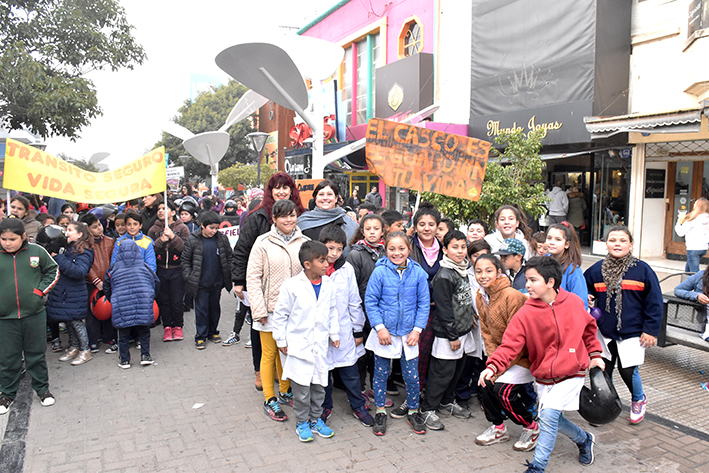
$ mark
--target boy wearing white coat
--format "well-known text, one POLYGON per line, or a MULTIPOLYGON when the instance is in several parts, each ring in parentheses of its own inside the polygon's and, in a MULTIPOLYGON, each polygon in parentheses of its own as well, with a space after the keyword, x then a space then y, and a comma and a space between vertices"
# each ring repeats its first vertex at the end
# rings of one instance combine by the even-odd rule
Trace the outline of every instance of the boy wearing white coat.
POLYGON ((287 280, 281 287, 272 320, 272 334, 278 348, 285 357, 282 379, 290 379, 294 400, 293 406, 297 424, 296 431, 302 442, 313 441, 313 432, 325 438, 333 437, 334 433, 321 419, 322 409, 328 378, 329 366, 327 360, 328 346, 331 339, 333 347, 339 347, 339 326, 335 304, 335 288, 333 282, 326 276, 328 248, 322 243, 310 241, 302 245, 299 252, 299 260, 304 269, 301 273, 287 280))
POLYGON ((346 232, 335 224, 329 224, 321 230, 319 239, 328 249, 328 264, 326 275, 333 281, 335 288, 335 301, 340 330, 339 337, 340 347, 329 346, 327 359, 331 370, 321 417, 326 423, 331 413, 333 406, 332 394, 333 390, 333 382, 332 371, 336 370, 341 380, 355 417, 366 427, 372 427, 374 420, 365 407, 365 399, 361 392, 360 377, 357 361, 365 352, 363 341, 363 329, 365 318, 354 269, 342 254, 347 242, 346 232))

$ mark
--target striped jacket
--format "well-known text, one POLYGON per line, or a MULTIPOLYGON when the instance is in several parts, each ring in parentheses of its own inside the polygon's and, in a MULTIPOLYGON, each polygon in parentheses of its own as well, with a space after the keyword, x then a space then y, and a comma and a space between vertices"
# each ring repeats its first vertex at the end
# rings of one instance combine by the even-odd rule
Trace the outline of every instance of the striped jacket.
POLYGON ((644 333, 657 337, 659 333, 663 314, 663 301, 662 294, 658 279, 655 273, 645 262, 638 260, 637 264, 627 271, 621 284, 622 290, 622 301, 621 330, 617 330, 617 319, 615 309, 615 300, 611 300, 610 313, 606 311, 607 288, 601 273, 602 261, 598 261, 585 272, 584 276, 586 280, 589 294, 596 297, 596 306, 601 310, 603 315, 597 322, 599 328, 604 337, 616 340, 637 337, 644 333))

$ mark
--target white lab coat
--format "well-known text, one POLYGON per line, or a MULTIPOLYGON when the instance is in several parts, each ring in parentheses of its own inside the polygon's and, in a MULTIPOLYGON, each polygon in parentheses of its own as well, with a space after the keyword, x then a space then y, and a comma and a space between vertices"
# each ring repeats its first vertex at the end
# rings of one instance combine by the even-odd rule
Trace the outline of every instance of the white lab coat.
POLYGON ((272 319, 272 335, 278 347, 288 347, 288 352, 283 367, 282 379, 289 379, 303 387, 314 383, 327 387, 329 367, 327 360, 328 347, 331 341, 339 341, 339 326, 335 301, 335 286, 329 277, 323 275, 319 296, 317 300, 312 284, 308 279, 304 271, 287 280, 282 284, 272 319))
POLYGON ((330 277, 335 287, 335 301, 338 317, 340 347, 336 349, 333 345, 329 345, 327 357, 330 369, 344 367, 353 366, 365 352, 364 344, 355 345, 353 332, 362 332, 365 320, 362 304, 353 267, 349 262, 345 262, 343 266, 336 270, 330 277))

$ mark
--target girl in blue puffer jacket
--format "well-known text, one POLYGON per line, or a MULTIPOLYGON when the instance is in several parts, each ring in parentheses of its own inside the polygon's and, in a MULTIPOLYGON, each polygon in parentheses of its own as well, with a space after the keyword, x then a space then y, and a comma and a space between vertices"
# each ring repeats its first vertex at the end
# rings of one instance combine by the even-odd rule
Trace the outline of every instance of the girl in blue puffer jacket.
POLYGON ((384 435, 386 431, 386 384, 390 369, 391 359, 401 359, 402 369, 406 386, 408 412, 407 419, 416 434, 424 434, 426 430, 422 416, 418 411, 420 389, 418 375, 418 345, 420 333, 427 325, 430 306, 430 299, 427 274, 419 264, 408 257, 412 247, 409 238, 402 232, 392 232, 385 241, 386 257, 378 261, 368 283, 365 298, 366 311, 372 327, 372 331, 366 343, 366 348, 374 352, 375 365, 373 387, 376 410, 374 429, 375 435, 384 435))

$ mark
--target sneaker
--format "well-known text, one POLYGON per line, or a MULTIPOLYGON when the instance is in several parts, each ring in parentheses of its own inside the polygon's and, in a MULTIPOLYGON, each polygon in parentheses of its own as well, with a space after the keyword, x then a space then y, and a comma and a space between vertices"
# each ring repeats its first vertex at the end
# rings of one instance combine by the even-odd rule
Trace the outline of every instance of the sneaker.
POLYGON ((4 395, 0 396, 0 415, 4 415, 8 412, 10 407, 13 402, 13 399, 8 396, 4 395))
POLYGON ((246 341, 244 347, 248 349, 248 348, 252 348, 252 341, 249 339, 250 340, 246 341))
POLYGON ((59 361, 64 362, 75 359, 79 354, 79 349, 75 347, 71 347, 65 351, 64 355, 62 355, 59 359, 59 361))
POLYGON ((407 416, 408 412, 407 400, 404 400, 399 407, 396 408, 391 411, 389 415, 393 418, 398 419, 399 419, 403 418, 407 416))
POLYGON ((376 413, 374 420, 373 429, 373 433, 378 436, 382 436, 386 434, 386 429, 387 417, 386 413, 376 413))
POLYGON ((394 382, 393 379, 389 378, 388 380, 387 378, 387 385, 386 394, 392 396, 398 396, 399 392, 398 388, 394 382))
POLYGON ((417 411, 413 413, 407 415, 407 421, 412 428, 415 434, 426 434, 426 425, 422 414, 417 411))
POLYGON ((595 435, 586 431, 587 437, 586 441, 582 444, 578 444, 579 452, 579 462, 584 465, 591 465, 594 460, 594 453, 595 435))
POLYGON ((279 393, 279 403, 288 405, 293 408, 294 397, 292 392, 289 387, 289 391, 285 393, 279 393))
POLYGON ((311 426, 309 422, 308 421, 297 423, 296 428, 296 433, 298 434, 300 442, 309 442, 314 440, 313 434, 311 428, 311 426))
POLYGON ((325 423, 321 418, 318 418, 317 422, 310 422, 310 430, 317 434, 321 437, 326 438, 330 438, 334 436, 334 431, 329 427, 325 423))
POLYGON ((118 366, 123 369, 129 369, 131 366, 129 361, 119 361, 118 366))
POLYGON ((637 424, 642 421, 644 417, 646 412, 646 408, 647 400, 645 394, 642 401, 634 402, 631 403, 630 422, 632 424, 637 424))
POLYGON ((374 419, 364 406, 356 410, 353 410, 354 417, 358 419, 364 426, 368 427, 372 427, 374 423, 374 419))
POLYGON ((173 327, 172 330, 172 337, 173 341, 179 341, 183 340, 183 328, 181 327, 173 327))
POLYGON ((526 463, 524 466, 528 467, 525 471, 525 473, 543 473, 544 469, 540 467, 533 463, 529 463, 529 461, 526 461, 526 463))
POLYGON ((154 362, 150 355, 142 355, 140 364, 143 365, 152 365, 154 362))
POLYGON ((532 429, 524 428, 520 437, 518 441, 512 446, 515 451, 521 451, 526 452, 535 449, 538 441, 539 436, 540 428, 538 423, 536 423, 536 428, 532 429))
POLYGON ((432 409, 431 411, 425 411, 421 412, 425 426, 432 430, 444 430, 444 424, 440 420, 439 416, 435 413, 432 409))
POLYGON ((220 343, 222 340, 219 334, 213 334, 209 339, 214 343, 220 343))
POLYGON ((205 340, 200 339, 195 341, 195 346, 198 350, 202 350, 206 348, 206 345, 205 340))
POLYGON ((449 404, 441 404, 438 409, 438 413, 442 416, 446 417, 453 416, 459 418, 465 419, 471 417, 471 412, 467 409, 461 406, 455 401, 449 404))
POLYGON ((327 421, 331 415, 332 411, 332 409, 327 408, 323 408, 323 411, 320 417, 323 421, 323 422, 327 422, 327 421))
POLYGON ((287 416, 286 415, 281 408, 279 403, 275 397, 273 397, 268 401, 264 403, 264 410, 267 415, 273 420, 281 422, 287 420, 287 416))
POLYGON ((509 441, 510 437, 506 425, 503 430, 498 429, 492 424, 485 432, 478 436, 475 440, 476 444, 486 446, 509 441))
POLYGON ((51 347, 52 352, 60 352, 63 350, 61 342, 59 338, 56 338, 52 340, 52 349, 51 347))
POLYGON ((141 349, 141 345, 140 341, 136 340, 135 341, 135 346, 137 350, 140 350, 141 349))
POLYGON ((53 395, 48 391, 37 395, 39 396, 40 402, 42 406, 47 407, 54 405, 56 401, 53 395))
POLYGON ((173 341, 173 331, 172 327, 164 327, 164 331, 163 338, 162 337, 163 342, 168 342, 173 341))
POLYGON ((99 351, 99 349, 98 344, 91 344, 90 347, 90 352, 93 353, 98 353, 99 351))
POLYGON ((230 346, 234 344, 236 344, 240 342, 240 336, 235 332, 231 332, 227 340, 222 341, 222 345, 225 346, 230 346))
POLYGON ((71 365, 76 366, 83 364, 91 360, 93 357, 90 350, 83 350, 85 351, 80 351, 78 356, 74 358, 71 362, 71 365))

